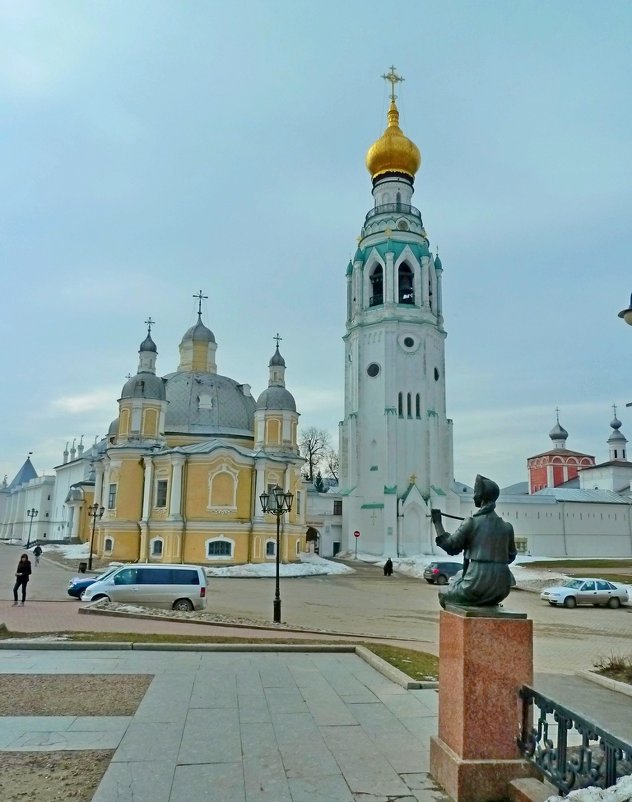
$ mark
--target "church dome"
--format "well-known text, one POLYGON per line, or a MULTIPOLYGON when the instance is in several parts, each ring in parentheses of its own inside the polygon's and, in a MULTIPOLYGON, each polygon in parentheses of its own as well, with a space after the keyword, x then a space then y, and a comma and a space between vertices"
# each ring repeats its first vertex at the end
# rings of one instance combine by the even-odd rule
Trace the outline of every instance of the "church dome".
POLYGON ((166 411, 165 428, 166 432, 178 432, 194 434, 237 434, 254 436, 254 421, 255 401, 244 386, 227 377, 212 373, 187 371, 173 373, 166 376, 166 398, 169 403, 166 411))
POLYGON ((277 366, 286 367, 286 364, 284 359, 280 353, 279 349, 277 344, 277 346, 274 354, 271 358, 269 363, 269 367, 277 366))
POLYGON ((558 421, 550 432, 549 435, 550 439, 555 442, 561 441, 565 441, 568 437, 568 432, 560 425, 558 421))
POLYGON ((284 387, 276 385, 272 385, 262 392, 257 401, 256 406, 257 410, 288 410, 296 413, 296 404, 293 395, 284 387))
POLYGON ((391 100, 388 115, 388 125, 384 133, 369 149, 366 156, 366 166, 374 181, 380 176, 389 173, 398 173, 406 175, 413 179, 421 164, 421 156, 418 147, 409 139, 405 136, 399 126, 399 113, 395 101, 391 100))
POLYGON ((141 352, 150 352, 157 353, 157 349, 156 345, 151 337, 149 333, 145 339, 141 344, 139 350, 141 352))
POLYGON ((212 343, 216 342, 213 332, 204 325, 201 319, 201 316, 198 316, 198 322, 187 330, 182 339, 181 344, 187 341, 212 343))
POLYGON ((142 372, 131 378, 124 384, 121 394, 120 400, 135 397, 162 401, 165 400, 165 387, 163 379, 152 373, 146 372, 142 372))
POLYGON ((118 433, 119 420, 117 416, 110 424, 108 430, 108 437, 116 436, 118 433))

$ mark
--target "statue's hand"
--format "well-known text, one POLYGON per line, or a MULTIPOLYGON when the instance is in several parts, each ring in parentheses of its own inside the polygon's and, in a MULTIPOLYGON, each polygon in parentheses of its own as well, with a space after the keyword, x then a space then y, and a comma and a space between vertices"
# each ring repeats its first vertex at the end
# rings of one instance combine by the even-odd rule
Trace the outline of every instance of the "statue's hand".
POLYGON ((441 510, 434 508, 432 509, 431 510, 431 520, 433 524, 436 524, 441 523, 442 518, 442 514, 441 510))

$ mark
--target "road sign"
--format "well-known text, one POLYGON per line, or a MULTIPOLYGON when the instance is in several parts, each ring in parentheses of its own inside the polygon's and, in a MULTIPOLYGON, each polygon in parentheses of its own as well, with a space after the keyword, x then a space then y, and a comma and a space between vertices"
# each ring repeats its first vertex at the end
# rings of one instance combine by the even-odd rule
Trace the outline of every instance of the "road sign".
POLYGON ((356 530, 355 532, 354 530, 354 536, 355 538, 359 538, 360 536, 360 531, 356 530))

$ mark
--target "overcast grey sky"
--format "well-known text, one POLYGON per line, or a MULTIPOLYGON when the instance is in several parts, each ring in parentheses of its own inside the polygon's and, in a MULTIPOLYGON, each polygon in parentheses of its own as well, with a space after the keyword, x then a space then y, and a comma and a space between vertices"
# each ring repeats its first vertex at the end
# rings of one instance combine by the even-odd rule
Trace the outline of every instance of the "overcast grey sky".
POLYGON ((196 317, 192 294, 201 288, 208 295, 203 318, 216 335, 218 372, 252 385, 255 397, 266 387, 275 331, 281 332, 288 387, 295 395, 303 424, 336 432, 343 408, 345 269, 372 198, 364 152, 384 129, 387 91, 380 76, 393 63, 406 78, 398 93, 402 127, 423 152, 413 203, 421 209, 433 250, 439 245, 444 268, 448 411, 454 422, 455 474, 469 484, 479 470, 505 485, 526 478, 526 457, 547 449, 557 405, 572 447, 606 460, 612 402, 617 402, 624 433, 632 440, 631 329, 616 317, 632 292, 630 237, 632 194, 631 3, 417 0, 388 4, 374 0, 245 2, 0 0, 0 268, 3 288, 0 324, 3 376, 0 472, 13 476, 30 450, 40 473, 59 463, 66 440, 105 434, 127 373, 135 372, 146 316, 153 315, 160 374, 176 369, 180 337, 196 317))

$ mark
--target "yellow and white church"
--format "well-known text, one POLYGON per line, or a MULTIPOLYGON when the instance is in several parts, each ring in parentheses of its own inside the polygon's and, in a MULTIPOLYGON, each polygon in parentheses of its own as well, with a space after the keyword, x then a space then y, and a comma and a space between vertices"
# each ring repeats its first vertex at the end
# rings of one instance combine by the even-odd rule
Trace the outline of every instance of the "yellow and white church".
POLYGON ((126 561, 186 562, 202 565, 276 561, 277 516, 263 513, 259 496, 277 486, 294 495, 291 511, 282 516, 279 559, 283 562, 297 561, 300 551, 305 549, 305 508, 301 479, 302 458, 297 445, 298 414, 294 397, 285 387, 285 362, 279 350, 279 335, 269 365, 269 385, 255 401, 249 386, 217 373, 215 336, 202 320, 200 291, 197 321, 183 336, 179 346, 180 360, 177 370, 162 377, 156 374, 157 348, 151 334, 151 317, 146 337, 140 346, 138 372, 126 381, 118 401, 119 414, 109 427, 105 448, 94 466, 94 502, 104 509, 101 519, 95 517, 94 553, 102 558, 126 561))

